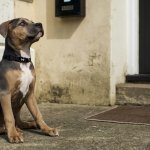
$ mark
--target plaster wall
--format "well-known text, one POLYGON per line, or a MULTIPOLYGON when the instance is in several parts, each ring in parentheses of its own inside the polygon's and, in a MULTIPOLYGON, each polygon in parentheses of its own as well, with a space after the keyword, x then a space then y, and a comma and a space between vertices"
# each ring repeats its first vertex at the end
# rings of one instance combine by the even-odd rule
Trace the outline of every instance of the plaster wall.
POLYGON ((33 3, 27 3, 23 1, 15 0, 15 17, 25 17, 33 20, 34 21, 42 22, 44 27, 45 33, 44 37, 40 39, 41 40, 32 46, 36 51, 36 62, 35 64, 37 76, 36 89, 36 96, 39 101, 47 101, 61 103, 74 103, 78 104, 101 105, 106 105, 110 104, 110 64, 111 32, 110 24, 111 10, 111 0, 86 0, 86 17, 83 18, 77 17, 59 18, 55 17, 55 0, 34 0, 33 3))
POLYGON ((110 89, 110 18, 110 0, 86 0, 86 17, 84 18, 71 17, 67 18, 56 18, 54 13, 55 11, 54 5, 55 0, 34 0, 35 14, 35 19, 43 23, 45 31, 45 36, 35 46, 36 51, 37 87, 37 95, 40 100, 49 100, 53 102, 66 103, 90 104, 93 105, 106 105, 110 103, 110 99, 109 95, 110 89))

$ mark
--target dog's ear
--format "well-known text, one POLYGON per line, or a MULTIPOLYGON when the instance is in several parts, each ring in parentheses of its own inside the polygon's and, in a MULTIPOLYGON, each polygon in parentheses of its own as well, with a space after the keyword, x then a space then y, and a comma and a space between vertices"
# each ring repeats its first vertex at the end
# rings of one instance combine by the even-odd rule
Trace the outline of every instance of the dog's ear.
POLYGON ((6 38, 8 30, 9 24, 11 20, 5 22, 1 24, 0 25, 0 34, 5 38, 6 38))

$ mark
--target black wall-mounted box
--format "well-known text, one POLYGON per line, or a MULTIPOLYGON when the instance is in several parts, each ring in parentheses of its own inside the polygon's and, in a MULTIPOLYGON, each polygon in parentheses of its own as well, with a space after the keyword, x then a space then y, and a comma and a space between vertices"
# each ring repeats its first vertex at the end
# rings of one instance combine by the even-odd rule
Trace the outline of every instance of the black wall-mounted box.
POLYGON ((87 0, 55 0, 55 16, 58 17, 72 16, 76 16, 83 17, 85 16, 85 1, 87 0))

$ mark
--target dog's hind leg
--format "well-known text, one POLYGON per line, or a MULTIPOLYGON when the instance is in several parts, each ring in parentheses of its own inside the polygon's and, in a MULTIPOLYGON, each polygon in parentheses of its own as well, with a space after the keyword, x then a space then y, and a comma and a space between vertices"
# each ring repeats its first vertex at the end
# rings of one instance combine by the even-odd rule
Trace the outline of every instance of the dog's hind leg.
POLYGON ((5 127, 6 127, 8 139, 10 143, 19 143, 23 142, 23 140, 22 133, 18 132, 15 126, 15 121, 11 105, 11 95, 9 94, 5 94, 7 95, 3 95, 0 101, 4 117, 5 127))

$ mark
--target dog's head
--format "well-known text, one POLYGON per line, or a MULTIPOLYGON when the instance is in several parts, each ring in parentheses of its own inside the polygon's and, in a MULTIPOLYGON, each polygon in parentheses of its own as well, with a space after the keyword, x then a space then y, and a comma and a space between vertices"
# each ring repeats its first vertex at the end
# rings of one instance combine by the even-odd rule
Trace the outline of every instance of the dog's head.
POLYGON ((31 46, 31 44, 39 40, 44 34, 43 28, 41 23, 35 23, 27 19, 23 18, 18 18, 16 19, 10 20, 1 24, 0 25, 0 34, 9 41, 11 45, 12 45, 16 48, 21 49, 25 46, 27 45, 31 46))

